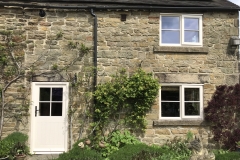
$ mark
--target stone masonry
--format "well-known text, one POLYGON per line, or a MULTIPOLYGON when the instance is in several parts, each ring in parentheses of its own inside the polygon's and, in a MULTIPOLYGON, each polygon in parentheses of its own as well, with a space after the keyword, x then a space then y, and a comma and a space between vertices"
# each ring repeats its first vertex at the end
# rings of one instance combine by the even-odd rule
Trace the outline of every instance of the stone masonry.
MULTIPOLYGON (((203 14, 203 47, 167 47, 159 46, 159 20, 160 12, 138 11, 99 11, 95 13, 98 18, 98 50, 97 54, 98 70, 98 84, 109 80, 111 75, 121 68, 125 68, 129 72, 133 72, 137 67, 141 66, 145 71, 154 73, 155 78, 159 79, 159 83, 185 83, 204 84, 204 108, 211 98, 216 86, 223 84, 231 85, 239 82, 238 63, 238 48, 230 46, 230 40, 231 36, 238 36, 238 27, 237 23, 238 13, 218 12, 214 12, 194 13, 197 14, 203 14), (127 14, 126 22, 120 20, 121 14, 127 14)), ((0 30, 25 30, 26 39, 25 60, 27 64, 37 59, 37 56, 48 51, 51 56, 43 60, 46 62, 41 68, 41 70, 49 70, 53 63, 65 65, 73 55, 65 47, 70 41, 82 43, 89 47, 93 48, 93 23, 94 19, 89 12, 85 11, 65 10, 46 10, 46 16, 43 18, 39 17, 38 10, 30 9, 23 10, 18 8, 0 8, 0 30), (51 36, 60 32, 64 36, 60 39, 55 41, 51 41, 51 36)), ((211 135, 208 125, 203 121, 167 122, 159 121, 159 99, 157 98, 151 112, 147 115, 148 127, 144 136, 139 137, 141 140, 149 144, 162 144, 176 136, 184 137, 188 131, 201 136, 203 140, 203 144, 206 146, 211 135)), ((13 119, 4 126, 4 136, 16 130, 16 126, 17 122, 13 119)), ((29 134, 31 130, 29 122, 24 125, 20 124, 19 130, 29 134)), ((71 73, 79 73, 84 63, 80 62, 71 68, 71 73)), ((39 77, 33 80, 43 81, 62 81, 59 79, 55 79, 39 77)), ((74 137, 76 138, 78 134, 78 121, 73 125, 74 137)), ((92 64, 92 53, 85 60, 92 64)), ((29 88, 31 83, 26 80, 26 87, 29 88)), ((13 94, 18 91, 12 90, 13 94)))

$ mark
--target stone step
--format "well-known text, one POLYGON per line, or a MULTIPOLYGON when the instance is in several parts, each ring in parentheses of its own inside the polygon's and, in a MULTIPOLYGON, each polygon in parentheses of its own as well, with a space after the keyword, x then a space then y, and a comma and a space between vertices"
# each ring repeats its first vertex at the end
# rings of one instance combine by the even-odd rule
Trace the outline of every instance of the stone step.
POLYGON ((43 155, 38 154, 40 155, 36 154, 35 155, 27 156, 26 160, 51 160, 57 158, 58 158, 59 154, 41 154, 43 155))

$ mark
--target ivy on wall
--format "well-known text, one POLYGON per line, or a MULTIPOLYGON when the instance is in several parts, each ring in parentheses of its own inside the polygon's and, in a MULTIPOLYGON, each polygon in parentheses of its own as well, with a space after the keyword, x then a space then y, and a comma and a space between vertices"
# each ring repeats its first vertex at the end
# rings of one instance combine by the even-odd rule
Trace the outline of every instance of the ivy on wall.
POLYGON ((135 73, 128 77, 125 71, 126 70, 122 70, 112 78, 112 80, 103 84, 99 84, 94 95, 96 102, 94 108, 95 127, 97 131, 97 136, 103 135, 106 130, 113 130, 120 129, 117 127, 123 126, 129 128, 134 132, 143 132, 146 127, 146 123, 145 116, 151 109, 159 90, 159 82, 155 79, 154 79, 152 74, 144 72, 142 69, 138 69, 135 73), (110 124, 114 124, 114 126, 109 127, 110 124))

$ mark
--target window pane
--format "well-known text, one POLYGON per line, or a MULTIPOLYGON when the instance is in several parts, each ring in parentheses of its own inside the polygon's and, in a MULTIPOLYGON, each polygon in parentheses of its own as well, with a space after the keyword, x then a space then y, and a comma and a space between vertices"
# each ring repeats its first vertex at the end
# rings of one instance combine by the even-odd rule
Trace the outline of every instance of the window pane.
POLYGON ((52 88, 52 101, 62 101, 63 89, 61 88, 52 88))
POLYGON ((40 116, 50 116, 50 103, 40 103, 39 106, 39 112, 40 116))
POLYGON ((52 103, 51 117, 52 116, 62 116, 62 103, 52 103))
POLYGON ((185 29, 194 30, 199 30, 199 19, 197 18, 184 18, 184 29, 187 30, 185 29))
POLYGON ((184 42, 199 42, 199 32, 197 31, 184 31, 184 42))
POLYGON ((199 88, 185 88, 184 95, 185 93, 185 101, 199 101, 199 88))
POLYGON ((178 102, 162 102, 161 105, 161 117, 180 117, 180 103, 178 102))
POLYGON ((180 31, 169 31, 163 30, 162 33, 162 43, 176 44, 180 44, 180 31))
POLYGON ((189 103, 190 102, 185 102, 185 115, 200 115, 200 106, 199 102, 189 103))
POLYGON ((40 101, 50 101, 50 88, 40 88, 40 101))
POLYGON ((162 86, 161 89, 161 101, 179 101, 179 96, 180 98, 179 93, 179 87, 177 86, 162 86))
POLYGON ((162 29, 180 29, 180 17, 174 16, 176 17, 170 16, 162 16, 161 23, 162 25, 162 29))

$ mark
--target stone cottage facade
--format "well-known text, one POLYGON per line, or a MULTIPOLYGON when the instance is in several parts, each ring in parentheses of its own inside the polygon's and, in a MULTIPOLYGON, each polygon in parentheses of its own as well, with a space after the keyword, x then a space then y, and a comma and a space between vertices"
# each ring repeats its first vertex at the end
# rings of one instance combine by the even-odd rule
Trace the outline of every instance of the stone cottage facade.
MULTIPOLYGON (((138 137, 144 142, 151 144, 164 144, 167 140, 172 139, 176 136, 184 136, 190 131, 196 135, 201 135, 204 145, 208 145, 211 134, 209 127, 205 121, 203 111, 215 90, 216 86, 223 84, 233 85, 239 82, 239 71, 238 46, 231 43, 231 37, 239 35, 238 28, 238 11, 239 7, 225 0, 180 2, 176 0, 154 1, 140 1, 130 0, 122 2, 118 1, 69 1, 65 0, 57 3, 50 0, 46 2, 39 0, 31 1, 31 3, 19 0, 14 2, 0 2, 0 30, 22 31, 25 38, 25 62, 27 66, 35 61, 41 62, 37 72, 51 70, 54 64, 61 66, 67 65, 76 54, 77 50, 71 50, 66 47, 70 44, 83 44, 90 48, 90 53, 72 66, 68 70, 71 75, 57 76, 35 76, 30 79, 25 78, 11 86, 7 94, 10 98, 18 100, 20 92, 18 88, 19 84, 30 90, 28 96, 30 100, 29 114, 19 121, 15 118, 6 119, 3 128, 3 137, 14 131, 18 130, 28 134, 30 138, 30 148, 33 153, 56 153, 66 151, 69 147, 79 136, 79 120, 72 120, 70 126, 67 121, 69 97, 64 94, 71 91, 68 77, 75 74, 79 75, 86 64, 97 68, 96 84, 109 80, 111 75, 121 68, 125 68, 129 72, 133 72, 140 65, 145 71, 154 73, 154 77, 158 79, 161 86, 156 102, 147 116, 148 127, 144 136, 138 137), (56 101, 40 95, 52 94, 54 98, 54 92, 61 93, 61 98, 56 94, 56 101), (58 139, 53 139, 63 132, 65 133, 59 138, 64 140, 58 143, 58 139), (51 107, 51 113, 42 113, 48 109, 48 103, 51 107), (54 110, 59 104, 63 107, 61 111, 54 110), (54 117, 63 116, 57 123, 53 117, 54 117), (58 35, 57 40, 52 37, 58 35), (48 144, 41 143, 48 140, 48 144), (37 112, 41 107, 41 113, 37 112)), ((81 109, 81 100, 77 100, 81 109)), ((11 112, 17 109, 17 105, 11 112)))

